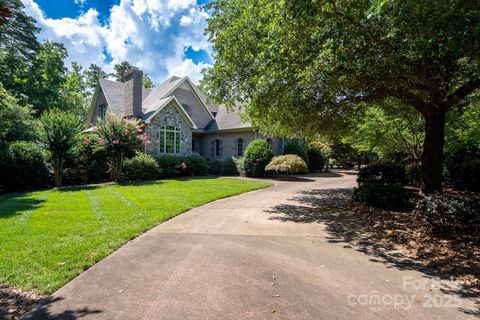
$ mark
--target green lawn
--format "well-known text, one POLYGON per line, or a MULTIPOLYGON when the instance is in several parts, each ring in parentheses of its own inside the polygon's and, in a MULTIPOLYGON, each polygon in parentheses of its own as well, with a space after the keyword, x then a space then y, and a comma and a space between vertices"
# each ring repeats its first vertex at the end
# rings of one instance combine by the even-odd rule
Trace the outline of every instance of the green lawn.
POLYGON ((168 180, 120 185, 106 185, 90 186, 16 194, 0 195, 0 283, 4 283, 23 289, 32 289, 41 293, 50 293, 136 236, 158 224, 193 207, 221 198, 268 186, 268 183, 226 178, 196 178, 190 179, 168 180))

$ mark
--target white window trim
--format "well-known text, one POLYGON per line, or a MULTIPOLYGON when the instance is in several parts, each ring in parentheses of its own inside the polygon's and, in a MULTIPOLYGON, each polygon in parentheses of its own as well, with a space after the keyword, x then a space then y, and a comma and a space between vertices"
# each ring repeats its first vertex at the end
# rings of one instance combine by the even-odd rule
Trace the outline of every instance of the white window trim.
POLYGON ((160 128, 159 137, 161 140, 162 136, 162 132, 163 134, 163 150, 161 150, 161 142, 159 146, 159 147, 161 155, 162 154, 168 154, 170 155, 175 154, 173 155, 179 154, 181 150, 181 131, 178 127, 170 125, 164 125, 160 128), (173 133, 173 148, 174 152, 172 153, 166 152, 167 148, 167 133, 173 133), (177 134, 178 132, 179 144, 179 148, 180 150, 177 150, 177 134), (173 129, 167 129, 167 127, 173 127, 173 129))

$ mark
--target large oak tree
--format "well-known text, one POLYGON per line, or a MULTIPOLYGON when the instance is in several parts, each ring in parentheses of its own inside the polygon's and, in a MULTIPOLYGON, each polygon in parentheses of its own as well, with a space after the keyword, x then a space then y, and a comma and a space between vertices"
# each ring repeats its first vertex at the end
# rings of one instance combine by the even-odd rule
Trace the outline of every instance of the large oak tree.
POLYGON ((373 103, 380 104, 387 99, 396 99, 400 103, 420 113, 425 121, 425 138, 422 159, 424 193, 441 192, 441 176, 446 113, 480 87, 480 1, 463 0, 297 0, 281 1, 259 0, 214 0, 209 7, 212 15, 206 31, 212 44, 215 60, 214 67, 205 74, 204 86, 209 93, 219 100, 231 104, 242 101, 248 104, 247 111, 254 125, 265 131, 288 135, 300 135, 345 128, 351 118, 360 115, 366 104, 373 103))

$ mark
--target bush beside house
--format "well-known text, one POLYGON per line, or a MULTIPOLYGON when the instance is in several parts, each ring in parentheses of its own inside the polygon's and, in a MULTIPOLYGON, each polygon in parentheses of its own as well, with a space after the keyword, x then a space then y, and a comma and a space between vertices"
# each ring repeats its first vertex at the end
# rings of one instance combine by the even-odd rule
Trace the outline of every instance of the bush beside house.
POLYGON ((265 172, 268 174, 303 174, 307 172, 307 166, 304 160, 300 157, 296 155, 290 154, 274 157, 271 161, 265 168, 265 172))
POLYGON ((246 149, 245 154, 242 161, 240 162, 241 166, 238 171, 240 172, 244 171, 244 174, 248 177, 259 177, 265 175, 265 169, 266 165, 270 162, 273 157, 273 150, 270 144, 266 140, 262 139, 256 139, 249 144, 246 149))
POLYGON ((154 180, 160 178, 160 168, 155 158, 150 155, 143 153, 139 152, 132 158, 128 159, 124 161, 122 172, 122 180, 129 181, 133 181, 154 180))
POLYGON ((283 154, 285 155, 290 154, 296 155, 303 159, 306 164, 310 163, 309 162, 309 158, 308 154, 307 149, 300 145, 296 143, 291 143, 285 146, 283 154))

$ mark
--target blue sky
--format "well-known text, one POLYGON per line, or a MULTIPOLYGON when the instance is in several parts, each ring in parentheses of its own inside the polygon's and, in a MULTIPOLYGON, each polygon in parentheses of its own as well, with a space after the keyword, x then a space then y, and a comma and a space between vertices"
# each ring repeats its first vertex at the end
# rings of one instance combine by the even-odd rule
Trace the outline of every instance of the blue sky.
POLYGON ((37 19, 37 24, 42 30, 39 35, 40 40, 47 39, 64 43, 69 53, 67 63, 75 61, 86 67, 93 63, 100 65, 107 71, 111 71, 114 64, 126 60, 139 67, 158 83, 172 75, 189 76, 196 82, 201 79, 201 69, 210 67, 213 62, 210 45, 204 34, 208 14, 199 7, 209 0, 23 0, 27 13, 37 19))

